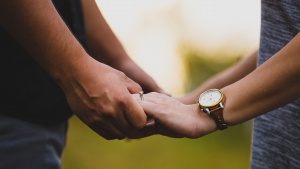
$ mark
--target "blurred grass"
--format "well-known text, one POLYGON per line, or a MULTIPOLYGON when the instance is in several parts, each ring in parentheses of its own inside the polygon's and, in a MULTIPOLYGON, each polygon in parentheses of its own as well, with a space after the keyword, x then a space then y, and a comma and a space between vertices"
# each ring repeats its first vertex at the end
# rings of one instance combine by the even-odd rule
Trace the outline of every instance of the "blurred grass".
POLYGON ((201 168, 206 169, 245 169, 249 168, 250 149, 250 123, 232 127, 224 131, 214 133, 198 139, 174 139, 161 136, 153 136, 138 140, 108 141, 97 135, 87 127, 79 120, 74 116, 70 121, 70 127, 68 137, 67 146, 63 155, 63 169, 141 169, 139 168, 148 169, 160 168, 167 169, 197 169, 201 168))
MULTIPOLYGON (((92 131, 77 118, 73 116, 70 121, 67 145, 63 155, 63 169, 156 169, 222 169, 245 169, 249 168, 250 158, 251 132, 251 122, 246 123, 232 127, 224 131, 219 131, 198 139, 174 139, 161 136, 152 136, 147 138, 136 140, 108 141, 102 138, 92 131)), ((223 70, 238 61, 242 55, 237 55, 233 57, 229 57, 219 52, 217 57, 208 56, 208 54, 194 49, 183 46, 180 50, 186 74, 186 92, 193 90, 204 81, 211 76, 223 70)))

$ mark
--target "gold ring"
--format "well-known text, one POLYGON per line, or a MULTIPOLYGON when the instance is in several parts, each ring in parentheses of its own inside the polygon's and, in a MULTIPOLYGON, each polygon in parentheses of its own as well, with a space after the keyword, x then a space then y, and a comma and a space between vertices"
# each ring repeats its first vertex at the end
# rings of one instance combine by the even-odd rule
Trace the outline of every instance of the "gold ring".
POLYGON ((143 96, 144 92, 142 91, 140 91, 139 94, 142 101, 144 100, 143 96))

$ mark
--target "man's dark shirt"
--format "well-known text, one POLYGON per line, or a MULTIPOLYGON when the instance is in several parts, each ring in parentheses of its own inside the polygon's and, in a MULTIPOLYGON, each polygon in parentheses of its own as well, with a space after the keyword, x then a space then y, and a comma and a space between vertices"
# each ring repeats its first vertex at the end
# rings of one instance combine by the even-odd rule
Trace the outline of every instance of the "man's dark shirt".
MULTIPOLYGON (((2 114, 29 121, 41 123, 53 123, 65 120, 71 116, 72 112, 62 91, 56 83, 33 59, 0 25, 0 60, 1 58, 0 67, 0 114, 2 114)), ((81 43, 83 46, 85 43, 85 36, 81 4, 81 0, 53 0, 54 5, 74 35, 81 43)))

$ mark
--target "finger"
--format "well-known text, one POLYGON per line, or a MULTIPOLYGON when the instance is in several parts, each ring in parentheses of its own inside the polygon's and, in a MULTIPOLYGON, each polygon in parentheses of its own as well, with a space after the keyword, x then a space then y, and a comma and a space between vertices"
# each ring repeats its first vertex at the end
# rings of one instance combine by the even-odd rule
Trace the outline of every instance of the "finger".
POLYGON ((126 136, 125 134, 114 127, 115 128, 110 127, 109 129, 98 128, 94 130, 97 133, 103 137, 108 140, 111 140, 116 139, 121 140, 127 137, 126 136))
MULTIPOLYGON (((184 137, 185 132, 181 132, 182 128, 179 124, 181 124, 182 117, 178 116, 176 115, 178 114, 172 114, 172 116, 171 116, 167 113, 165 113, 163 109, 162 109, 156 104, 150 102, 144 101, 140 103, 147 115, 149 115, 155 119, 155 129, 158 134, 161 134, 167 136, 176 138, 183 137, 184 137)), ((154 125, 149 124, 152 126, 154 125)))
POLYGON ((116 138, 112 136, 112 135, 105 131, 97 129, 91 129, 94 131, 99 135, 105 139, 108 140, 112 140, 116 138))
POLYGON ((141 101, 141 97, 140 94, 131 94, 134 99, 138 101, 141 101))
POLYGON ((152 126, 147 126, 142 129, 137 131, 132 135, 128 136, 128 138, 133 139, 137 139, 146 137, 154 135, 159 134, 154 125, 150 125, 152 126))
POLYGON ((127 76, 125 83, 125 85, 128 90, 131 94, 134 94, 139 92, 142 91, 142 87, 140 85, 129 78, 127 76))
POLYGON ((133 127, 133 126, 127 119, 127 117, 125 117, 125 112, 124 110, 120 110, 123 112, 119 113, 118 112, 118 116, 113 118, 112 116, 111 118, 112 124, 117 128, 123 133, 127 136, 135 132, 136 132, 137 128, 133 127))
MULTIPOLYGON (((139 103, 144 100, 142 95, 141 97, 140 94, 132 94, 132 96, 135 100, 139 101, 137 102, 139 103)), ((153 125, 155 124, 155 122, 153 118, 148 117, 147 119, 146 126, 153 125)))
POLYGON ((117 139, 121 140, 122 139, 126 138, 126 134, 120 130, 119 129, 119 128, 114 125, 109 119, 104 119, 101 121, 98 122, 100 123, 96 123, 92 125, 92 129, 103 137, 108 140, 117 139))
POLYGON ((124 111, 125 117, 128 121, 134 128, 139 129, 143 128, 146 124, 147 118, 147 116, 142 108, 139 104, 137 100, 136 100, 132 97, 129 95, 128 99, 126 100, 126 104, 124 108, 124 111))
POLYGON ((146 79, 148 80, 141 81, 143 82, 138 81, 139 83, 142 87, 145 92, 145 93, 154 92, 159 92, 163 90, 155 83, 155 81, 151 78, 146 79))
MULTIPOLYGON (((116 126, 117 126, 118 129, 124 133, 125 133, 125 134, 128 138, 132 138, 129 136, 132 136, 137 135, 137 133, 138 133, 142 132, 137 129, 131 126, 133 125, 129 124, 127 120, 126 119, 121 117, 122 118, 120 118, 114 121, 118 122, 113 124, 116 126), (125 119, 125 121, 123 120, 125 119)), ((153 127, 155 124, 155 122, 153 118, 147 118, 147 120, 144 128, 142 129, 143 131, 146 126, 148 128, 145 131, 145 132, 149 133, 144 136, 146 137, 147 135, 151 136, 149 135, 157 134, 157 132, 153 133, 154 132, 150 132, 150 128, 148 127, 153 127)), ((138 135, 141 135, 139 134, 138 134, 138 135)))
MULTIPOLYGON (((181 114, 170 112, 170 110, 165 109, 164 106, 161 106, 158 104, 153 103, 145 101, 141 101, 140 104, 146 113, 148 115, 155 119, 156 122, 160 122, 157 124, 162 124, 165 126, 175 127, 175 124, 181 124, 181 122, 179 122, 183 120, 183 115, 181 114)), ((155 124, 156 126, 156 123, 155 124)))
POLYGON ((164 101, 170 97, 163 94, 154 92, 152 92, 148 94, 144 94, 143 96, 144 100, 150 102, 154 103, 159 104, 163 102, 166 102, 164 101))
POLYGON ((149 103, 146 99, 145 101, 141 101, 139 102, 141 106, 147 115, 148 115, 154 118, 155 119, 159 119, 160 110, 157 108, 157 104, 150 102, 149 103))
POLYGON ((148 118, 147 121, 146 126, 154 126, 155 124, 155 120, 152 118, 148 118))

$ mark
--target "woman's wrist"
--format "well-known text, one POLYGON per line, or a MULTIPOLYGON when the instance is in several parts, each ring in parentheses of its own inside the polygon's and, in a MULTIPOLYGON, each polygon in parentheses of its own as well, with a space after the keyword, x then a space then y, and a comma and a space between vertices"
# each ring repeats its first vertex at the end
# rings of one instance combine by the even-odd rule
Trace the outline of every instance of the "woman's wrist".
MULTIPOLYGON (((230 126, 236 125, 244 122, 248 120, 247 117, 247 111, 244 110, 248 109, 240 97, 240 100, 239 100, 233 97, 236 97, 235 93, 239 93, 236 91, 236 87, 233 86, 235 85, 231 85, 221 89, 222 93, 224 94, 226 98, 226 102, 224 106, 223 113, 223 117, 225 122, 230 126)), ((242 95, 238 96, 241 97, 241 96, 242 95)))
POLYGON ((197 119, 199 126, 203 126, 202 127, 197 129, 202 130, 202 132, 201 136, 211 133, 217 130, 217 125, 213 118, 205 112, 200 110, 199 104, 193 104, 191 105, 187 105, 190 107, 190 111, 192 111, 195 116, 196 120, 197 119))

